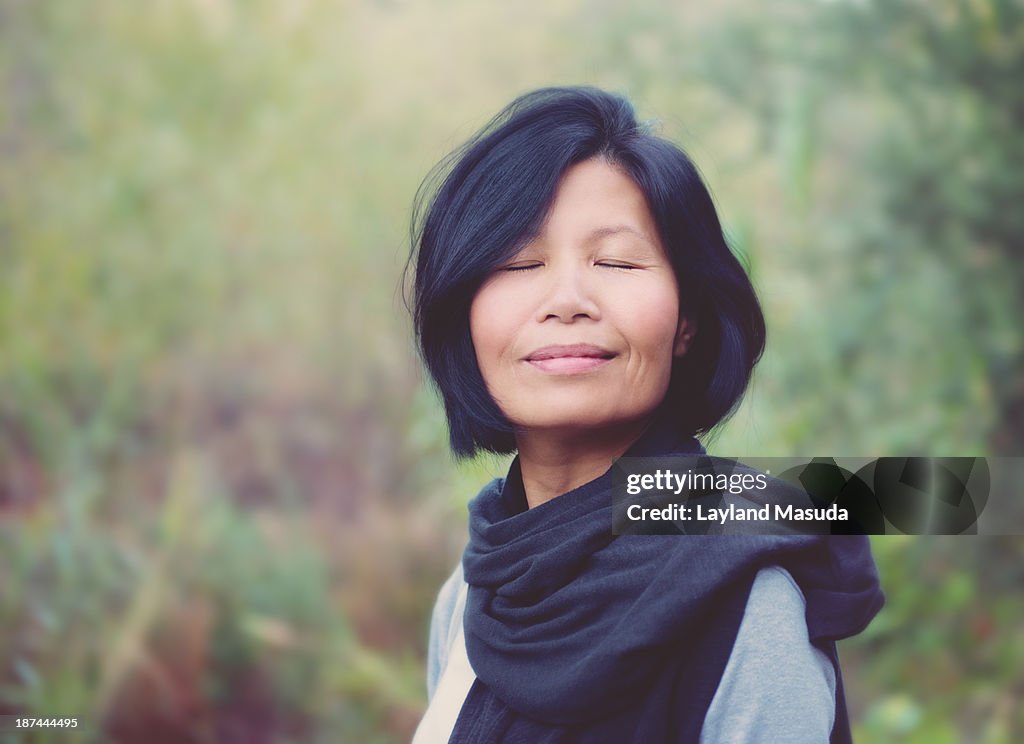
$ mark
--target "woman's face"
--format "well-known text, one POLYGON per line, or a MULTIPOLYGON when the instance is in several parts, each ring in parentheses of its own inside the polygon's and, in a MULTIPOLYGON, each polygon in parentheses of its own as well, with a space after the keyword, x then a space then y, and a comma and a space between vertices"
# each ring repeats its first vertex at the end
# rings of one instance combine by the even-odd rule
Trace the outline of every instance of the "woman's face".
POLYGON ((563 175, 551 209, 538 236, 483 283, 470 306, 470 325, 477 361, 490 394, 517 429, 599 429, 634 424, 653 413, 667 393, 673 358, 684 354, 694 328, 680 315, 678 285, 642 191, 626 174, 602 159, 592 159, 573 166, 563 175))

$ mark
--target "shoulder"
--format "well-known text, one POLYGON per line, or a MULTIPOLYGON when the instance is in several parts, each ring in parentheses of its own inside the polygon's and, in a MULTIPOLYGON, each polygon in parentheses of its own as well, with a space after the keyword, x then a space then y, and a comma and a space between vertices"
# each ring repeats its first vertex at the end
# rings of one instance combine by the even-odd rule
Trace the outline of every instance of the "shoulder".
POLYGON ((800 588, 789 572, 780 566, 770 566, 761 569, 755 577, 747 602, 740 631, 746 626, 756 625, 766 629, 770 625, 777 626, 772 633, 774 637, 786 640, 794 640, 801 638, 809 643, 805 620, 806 601, 800 588))
POLYGON ((800 589, 790 574, 779 566, 761 569, 754 580, 733 649, 707 714, 701 738, 702 742, 732 741, 748 743, 786 741, 797 744, 828 741, 835 718, 836 675, 831 660, 810 642, 805 617, 806 602, 800 589))
POLYGON ((463 570, 461 561, 459 561, 440 589, 435 604, 434 611, 435 617, 439 612, 444 613, 446 610, 449 617, 453 608, 460 588, 463 583, 463 570))
POLYGON ((452 638, 456 629, 454 622, 457 608, 464 600, 464 581, 461 561, 459 561, 451 574, 440 589, 431 614, 430 629, 428 641, 427 677, 428 699, 432 697, 438 680, 447 663, 452 638))

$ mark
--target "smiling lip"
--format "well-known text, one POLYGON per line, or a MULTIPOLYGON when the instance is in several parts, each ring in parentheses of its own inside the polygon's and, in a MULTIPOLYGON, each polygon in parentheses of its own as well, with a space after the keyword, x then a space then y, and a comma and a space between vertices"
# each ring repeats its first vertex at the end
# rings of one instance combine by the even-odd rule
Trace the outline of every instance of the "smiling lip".
POLYGON ((597 346, 586 344, 544 346, 534 351, 526 357, 525 361, 535 368, 543 372, 557 374, 571 374, 585 372, 597 369, 610 361, 617 355, 613 352, 597 346))

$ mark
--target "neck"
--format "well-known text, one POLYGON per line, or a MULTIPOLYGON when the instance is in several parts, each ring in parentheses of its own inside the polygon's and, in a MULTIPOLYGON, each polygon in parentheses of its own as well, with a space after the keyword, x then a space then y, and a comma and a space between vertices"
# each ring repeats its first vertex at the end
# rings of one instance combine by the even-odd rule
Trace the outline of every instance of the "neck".
POLYGON ((624 454, 641 435, 650 423, 648 418, 635 423, 607 430, 593 431, 534 430, 517 432, 517 443, 522 479, 528 507, 533 508, 582 485, 604 474, 611 466, 614 460, 624 454))

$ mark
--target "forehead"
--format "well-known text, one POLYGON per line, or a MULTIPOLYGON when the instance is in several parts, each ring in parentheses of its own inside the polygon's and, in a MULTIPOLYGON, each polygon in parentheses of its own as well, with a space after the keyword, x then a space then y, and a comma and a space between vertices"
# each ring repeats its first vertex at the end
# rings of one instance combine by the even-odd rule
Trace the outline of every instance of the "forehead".
POLYGON ((660 244, 656 226, 643 191, 621 168, 602 159, 595 158, 581 162, 569 168, 561 178, 550 210, 542 227, 542 235, 552 236, 617 227, 627 227, 639 233, 655 244, 660 244))

